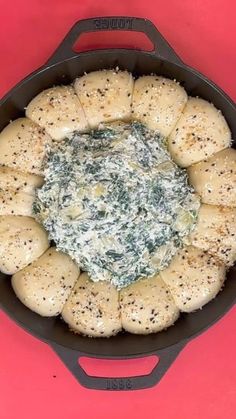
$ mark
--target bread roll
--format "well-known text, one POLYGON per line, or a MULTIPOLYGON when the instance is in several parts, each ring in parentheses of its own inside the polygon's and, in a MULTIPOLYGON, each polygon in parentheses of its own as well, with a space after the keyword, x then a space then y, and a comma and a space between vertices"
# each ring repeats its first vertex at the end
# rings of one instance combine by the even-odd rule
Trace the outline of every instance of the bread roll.
POLYGON ((182 167, 187 167, 193 164, 209 157, 221 150, 230 146, 231 140, 231 133, 227 123, 220 111, 215 108, 212 104, 202 99, 196 98, 189 98, 182 115, 177 124, 171 133, 168 143, 170 152, 175 162, 182 167))
POLYGON ((6 167, 2 166, 0 169, 0 189, 5 190, 13 189, 17 191, 21 191, 30 194, 34 195, 35 189, 41 187, 43 183, 43 177, 32 174, 22 172, 6 167))
POLYGON ((125 71, 105 70, 100 71, 95 71, 76 79, 74 86, 83 108, 90 127, 95 128, 101 123, 123 119, 125 120, 130 119, 131 111, 131 100, 133 89, 133 79, 131 74, 125 71))
POLYGON ((222 260, 228 266, 232 265, 236 259, 236 208, 222 207, 203 204, 200 208, 198 215, 197 225, 189 237, 191 244, 210 253, 214 254, 222 260))
POLYGON ((12 286, 17 296, 21 301, 24 304, 33 311, 43 316, 54 316, 60 314, 65 303, 70 294, 79 274, 79 270, 70 257, 61 252, 59 252, 54 248, 50 248, 38 259, 30 265, 13 275, 12 280, 12 286))
POLYGON ((174 323, 178 317, 179 311, 168 289, 160 276, 154 276, 156 277, 141 279, 120 291, 121 317, 122 325, 124 329, 132 333, 143 334, 147 334, 160 331, 168 327, 174 323))
POLYGON ((0 134, 0 165, 4 165, 23 172, 33 173, 38 175, 43 173, 42 166, 43 159, 46 151, 46 144, 50 144, 50 137, 46 134, 44 129, 41 128, 27 118, 20 118, 8 124, 0 134))
POLYGON ((35 199, 33 195, 25 192, 15 190, 10 188, 6 190, 0 190, 0 216, 5 215, 16 215, 29 216, 33 216, 32 207, 33 203, 35 199))
POLYGON ((119 308, 118 293, 116 289, 111 283, 106 281, 92 282, 86 273, 83 273, 79 278, 62 312, 62 317, 72 330, 85 335, 96 337, 107 337, 117 334, 121 327, 120 312, 119 308))
POLYGON ((86 118, 85 118, 83 110, 76 94, 72 86, 57 86, 43 91, 36 96, 28 105, 26 111, 27 117, 41 126, 54 140, 59 140, 65 137, 73 131, 78 131, 82 132, 88 129, 86 118))
POLYGON ((229 206, 236 207, 236 150, 230 148, 221 151, 207 160, 196 164, 188 168, 189 181, 193 186, 195 190, 200 196, 203 203, 215 205, 229 206))
POLYGON ((157 131, 164 136, 168 136, 174 127, 180 117, 185 105, 187 101, 187 92, 178 83, 173 80, 158 76, 144 76, 137 79, 134 84, 134 89, 132 103, 132 119, 140 121, 146 125, 151 129, 157 131))
POLYGON ((222 287, 225 277, 225 267, 219 260, 205 252, 192 246, 188 246, 178 251, 168 268, 161 272, 161 276, 171 293, 178 308, 184 312, 191 312, 202 307, 203 306, 215 297, 222 287))
POLYGON ((49 246, 48 237, 46 232, 41 225, 36 222, 33 218, 18 216, 0 216, 0 270, 9 275, 14 273, 28 265, 44 253, 49 246))

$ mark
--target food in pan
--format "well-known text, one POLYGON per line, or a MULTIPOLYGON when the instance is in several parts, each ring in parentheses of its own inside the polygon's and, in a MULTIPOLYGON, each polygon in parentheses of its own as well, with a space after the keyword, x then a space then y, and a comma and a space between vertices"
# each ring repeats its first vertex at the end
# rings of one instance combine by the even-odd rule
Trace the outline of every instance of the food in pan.
POLYGON ((122 326, 125 330, 131 333, 149 334, 160 331, 172 325, 177 319, 179 315, 179 310, 170 291, 165 283, 159 275, 157 275, 150 278, 141 279, 130 286, 123 288, 120 292, 121 318, 122 326))
POLYGON ((132 99, 132 119, 142 122, 151 129, 162 134, 163 136, 168 137, 179 119, 186 104, 188 99, 186 92, 179 84, 172 80, 162 77, 144 76, 139 78, 135 81, 132 99))
POLYGON ((32 195, 35 193, 35 189, 41 187, 44 182, 44 178, 33 174, 19 171, 6 166, 0 166, 0 189, 5 191, 6 190, 13 189, 16 191, 24 192, 32 195))
POLYGON ((204 160, 188 168, 189 181, 193 186, 195 190, 199 195, 203 203, 214 205, 219 205, 223 206, 236 207, 236 150, 231 148, 226 148, 206 160, 204 160))
POLYGON ((225 119, 219 110, 217 110, 211 103, 199 98, 189 98, 189 99, 175 127, 171 133, 168 141, 169 149, 174 160, 180 167, 187 167, 193 164, 210 157, 217 152, 230 146, 231 140, 231 134, 225 119))
POLYGON ((70 257, 56 250, 55 247, 51 247, 44 254, 28 266, 14 274, 12 278, 12 285, 15 292, 19 299, 28 307, 42 316, 54 316, 60 314, 66 301, 70 294, 79 275, 79 270, 70 257))
POLYGON ((200 308, 217 295, 223 285, 225 278, 225 269, 224 264, 215 257, 204 251, 191 246, 186 246, 177 253, 167 269, 162 271, 160 274, 170 291, 179 310, 186 312, 190 312, 200 308))
POLYGON ((43 177, 28 173, 20 172, 5 166, 0 166, 0 215, 14 215, 33 216, 33 205, 35 198, 35 189, 41 187, 44 181, 43 177))
POLYGON ((45 129, 36 124, 28 118, 20 118, 8 124, 0 134, 0 165, 6 166, 20 171, 39 175, 43 174, 43 161, 46 151, 46 144, 49 144, 51 140, 45 129))
POLYGON ((88 134, 77 133, 52 147, 45 167, 45 182, 42 188, 38 190, 34 206, 35 217, 45 227, 58 249, 70 255, 78 264, 94 281, 105 280, 112 282, 118 289, 128 285, 141 277, 151 276, 168 266, 173 256, 183 242, 183 238, 191 232, 195 224, 199 205, 199 200, 187 182, 187 174, 173 163, 165 146, 163 137, 146 128, 141 123, 104 125, 102 129, 93 131, 88 134))
POLYGON ((88 123, 90 128, 96 128, 101 123, 117 120, 130 120, 131 112, 131 105, 133 89, 133 78, 131 74, 127 72, 103 70, 105 71, 96 71, 85 75, 75 80, 74 87, 84 111, 88 123))
POLYGON ((48 236, 44 228, 31 217, 19 216, 13 216, 0 216, 0 267, 1 271, 7 274, 13 274, 28 265, 35 260, 45 252, 49 246, 48 236))
POLYGON ((79 100, 72 86, 58 86, 46 90, 42 92, 31 101, 26 110, 26 116, 37 124, 50 135, 53 139, 60 140, 65 137, 68 133, 79 130, 83 131, 87 129, 88 125, 84 115, 84 113, 79 100))
POLYGON ((27 106, 25 117, 10 123, 0 134, 0 270, 12 276, 12 285, 18 298, 30 309, 43 316, 60 315, 74 332, 93 337, 106 337, 114 335, 123 329, 131 333, 146 334, 160 331, 174 324, 181 312, 190 312, 200 308, 216 296, 223 286, 227 267, 232 265, 236 259, 235 223, 236 151, 231 148, 231 133, 226 121, 220 111, 203 99, 188 97, 184 89, 176 81, 153 75, 140 77, 135 81, 130 73, 116 69, 91 72, 77 78, 71 86, 56 86, 39 93, 27 106))
POLYGON ((210 205, 206 204, 202 204, 199 211, 197 223, 194 229, 190 235, 190 241, 192 245, 215 255, 228 266, 232 266, 236 258, 236 208, 210 205))
POLYGON ((82 273, 79 277, 62 311, 62 317, 68 324, 71 329, 76 332, 95 337, 110 336, 117 334, 121 329, 121 323, 119 303, 119 291, 110 282, 106 281, 92 282, 86 273, 82 273))

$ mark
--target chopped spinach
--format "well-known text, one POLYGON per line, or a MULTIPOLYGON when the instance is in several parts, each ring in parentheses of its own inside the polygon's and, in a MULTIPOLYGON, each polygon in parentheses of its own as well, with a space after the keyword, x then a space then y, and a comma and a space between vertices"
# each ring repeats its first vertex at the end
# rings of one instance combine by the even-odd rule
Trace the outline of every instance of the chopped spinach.
POLYGON ((111 281, 119 289, 145 276, 151 276, 168 266, 173 256, 182 245, 184 236, 188 235, 195 224, 199 207, 199 201, 188 184, 186 171, 180 168, 172 161, 167 149, 165 139, 138 122, 130 123, 113 123, 86 134, 75 132, 68 138, 59 143, 54 143, 52 148, 48 151, 45 163, 45 184, 37 190, 34 212, 37 218, 43 224, 59 250, 69 254, 91 277, 93 281, 104 280, 111 281))

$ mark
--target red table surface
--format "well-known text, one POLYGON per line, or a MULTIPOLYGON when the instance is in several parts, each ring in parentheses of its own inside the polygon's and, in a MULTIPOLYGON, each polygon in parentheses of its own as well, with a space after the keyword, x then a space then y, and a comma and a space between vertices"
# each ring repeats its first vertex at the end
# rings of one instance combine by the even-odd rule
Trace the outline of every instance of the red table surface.
MULTIPOLYGON (((236 417, 236 369, 235 354, 236 338, 235 334, 236 312, 233 308, 225 317, 207 331, 187 345, 160 383, 152 389, 129 392, 116 392, 94 391, 83 388, 74 378, 49 347, 20 329, 4 313, 0 314, 0 419, 37 419, 42 418, 49 419, 101 419, 111 418, 148 419, 230 419, 236 417)), ((33 0, 29 1, 11 0, 1 0, 0 31, 0 55, 1 59, 0 86, 0 95, 6 93, 12 86, 26 75, 43 64, 75 21, 82 18, 106 15, 122 15, 146 17, 151 19, 185 62, 201 71, 214 81, 229 94, 231 98, 236 99, 235 71, 236 67, 235 45, 236 37, 236 4, 234 0, 171 0, 167 1, 135 0, 110 1, 92 0, 33 0)), ((148 371, 151 367, 153 359, 121 361, 110 361, 108 365, 100 360, 85 363, 89 372, 114 375, 148 371)))

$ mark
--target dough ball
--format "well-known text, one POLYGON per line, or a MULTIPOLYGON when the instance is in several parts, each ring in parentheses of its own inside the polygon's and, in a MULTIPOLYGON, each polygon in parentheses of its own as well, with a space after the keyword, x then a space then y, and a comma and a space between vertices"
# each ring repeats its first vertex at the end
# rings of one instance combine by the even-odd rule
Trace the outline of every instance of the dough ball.
POLYGON ((231 145, 231 133, 227 123, 221 112, 213 106, 214 105, 202 99, 196 98, 189 98, 189 99, 181 117, 172 132, 169 138, 169 150, 175 162, 182 167, 187 167, 193 164, 209 157, 221 150, 231 145))
POLYGON ((106 281, 92 282, 86 273, 82 273, 80 276, 62 312, 62 317, 72 330, 82 334, 94 337, 107 337, 117 334, 121 327, 118 293, 116 289, 111 283, 106 281))
POLYGON ((50 137, 46 134, 44 129, 41 128, 27 118, 19 118, 7 125, 0 134, 0 165, 7 166, 19 171, 33 173, 38 175, 43 174, 42 165, 46 150, 46 144, 50 144, 50 137))
POLYGON ((132 102, 132 119, 139 121, 146 125, 151 129, 157 131, 164 136, 168 136, 174 127, 180 117, 185 105, 187 101, 187 92, 178 83, 173 80, 158 76, 142 76, 135 81, 132 102))
POLYGON ((131 111, 131 100, 133 89, 133 79, 131 74, 125 71, 106 70, 94 71, 75 80, 75 89, 82 105, 89 124, 92 128, 96 127, 101 123, 122 119, 126 120, 130 119, 131 111))
POLYGON ((131 333, 142 334, 147 334, 160 331, 170 326, 175 322, 179 315, 179 311, 170 292, 159 275, 154 277, 150 278, 141 279, 120 291, 121 317, 123 328, 131 333))
POLYGON ((33 311, 43 316, 54 316, 60 314, 65 303, 70 294, 79 274, 79 270, 70 257, 61 252, 57 251, 56 248, 50 248, 38 259, 28 266, 15 274, 12 278, 12 286, 17 296, 21 301, 25 305, 33 311))
POLYGON ((0 169, 0 189, 5 190, 13 189, 17 191, 21 191, 30 194, 34 195, 35 189, 41 187, 44 181, 43 177, 28 173, 21 172, 10 168, 2 166, 0 169))
POLYGON ((85 131, 88 127, 83 110, 77 96, 72 86, 57 86, 43 91, 36 96, 28 105, 26 111, 27 117, 41 126, 54 140, 59 140, 65 137, 74 131, 85 131))
POLYGON ((221 289, 225 279, 225 267, 219 260, 205 252, 192 246, 188 246, 178 251, 168 268, 161 272, 161 276, 171 293, 178 308, 184 312, 191 312, 200 308, 203 306, 215 297, 221 289))
POLYGON ((214 254, 222 260, 227 265, 232 265, 236 259, 236 208, 222 207, 203 204, 199 209, 197 225, 189 237, 191 244, 210 253, 214 254))
POLYGON ((34 196, 25 192, 17 191, 13 189, 3 190, 0 189, 0 216, 5 215, 16 215, 29 216, 33 216, 32 207, 34 200, 34 196))
POLYGON ((203 203, 214 205, 231 206, 236 208, 236 150, 229 148, 218 153, 207 160, 196 164, 188 168, 189 181, 200 196, 203 203))
POLYGON ((49 246, 49 243, 47 233, 40 224, 37 223, 33 218, 18 216, 0 216, 0 270, 9 275, 14 273, 28 265, 44 253, 49 246))

